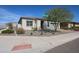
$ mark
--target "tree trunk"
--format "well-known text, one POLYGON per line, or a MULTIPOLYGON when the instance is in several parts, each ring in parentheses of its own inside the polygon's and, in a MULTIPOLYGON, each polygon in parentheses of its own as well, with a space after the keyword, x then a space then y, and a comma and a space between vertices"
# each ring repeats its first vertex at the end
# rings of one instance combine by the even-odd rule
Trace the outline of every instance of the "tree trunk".
POLYGON ((41 35, 43 35, 43 31, 41 31, 41 35))
POLYGON ((54 33, 53 33, 54 35, 57 31, 58 23, 55 22, 54 25, 54 33))
POLYGON ((55 28, 55 32, 57 32, 57 28, 55 28))

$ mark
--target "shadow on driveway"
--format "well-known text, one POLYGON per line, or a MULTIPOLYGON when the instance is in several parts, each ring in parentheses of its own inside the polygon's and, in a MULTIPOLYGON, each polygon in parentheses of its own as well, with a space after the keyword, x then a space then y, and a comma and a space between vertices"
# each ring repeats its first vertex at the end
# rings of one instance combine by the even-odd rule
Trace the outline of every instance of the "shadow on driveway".
POLYGON ((46 51, 45 53, 79 53, 79 38, 75 40, 74 40, 62 45, 56 47, 51 49, 51 50, 46 51))

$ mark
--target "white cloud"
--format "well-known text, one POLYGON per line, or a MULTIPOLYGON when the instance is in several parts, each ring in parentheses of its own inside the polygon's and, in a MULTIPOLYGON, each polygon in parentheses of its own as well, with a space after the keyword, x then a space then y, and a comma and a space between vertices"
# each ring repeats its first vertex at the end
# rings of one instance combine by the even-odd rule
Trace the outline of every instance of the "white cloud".
POLYGON ((1 8, 0 9, 0 23, 3 22, 3 23, 8 22, 17 22, 19 19, 20 15, 18 15, 14 13, 8 11, 8 10, 1 8))

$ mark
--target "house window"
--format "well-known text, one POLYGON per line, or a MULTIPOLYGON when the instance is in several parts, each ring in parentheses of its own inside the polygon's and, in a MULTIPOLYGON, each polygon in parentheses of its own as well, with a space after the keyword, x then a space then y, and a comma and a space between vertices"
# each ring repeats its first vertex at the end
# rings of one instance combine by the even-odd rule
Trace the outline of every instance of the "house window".
POLYGON ((31 21, 27 21, 27 26, 32 26, 33 24, 33 22, 31 21))

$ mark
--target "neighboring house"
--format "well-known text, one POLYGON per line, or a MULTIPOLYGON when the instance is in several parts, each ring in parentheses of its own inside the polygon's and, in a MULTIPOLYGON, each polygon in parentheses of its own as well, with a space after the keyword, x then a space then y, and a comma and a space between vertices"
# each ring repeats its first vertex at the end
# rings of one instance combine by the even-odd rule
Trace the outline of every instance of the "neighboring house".
MULTIPOLYGON (((36 30, 47 29, 54 30, 54 27, 53 22, 44 20, 45 19, 37 18, 25 17, 21 17, 18 23, 18 28, 23 28, 25 30, 29 30, 38 29, 36 30)), ((79 26, 79 23, 75 22, 62 22, 62 24, 61 22, 57 28, 58 29, 62 29, 67 27, 68 28, 72 27, 73 26, 79 26)))
POLYGON ((0 33, 4 30, 8 29, 9 28, 5 25, 7 24, 0 24, 0 33))
POLYGON ((8 29, 10 29, 8 24, 10 23, 11 25, 12 23, 12 28, 15 29, 17 28, 17 22, 10 22, 8 23, 6 23, 7 30, 8 29))
POLYGON ((77 27, 79 27, 79 22, 62 22, 61 24, 60 22, 60 27, 61 29, 66 28, 77 27))
MULTIPOLYGON (((44 19, 39 18, 35 18, 25 17, 21 17, 18 23, 18 27, 20 28, 20 27, 26 30, 31 30, 35 29, 39 30, 44 29, 49 29, 53 30, 54 28, 54 26, 52 26, 52 22, 44 20, 44 19)), ((61 26, 57 27, 60 28, 60 27, 61 26)))

